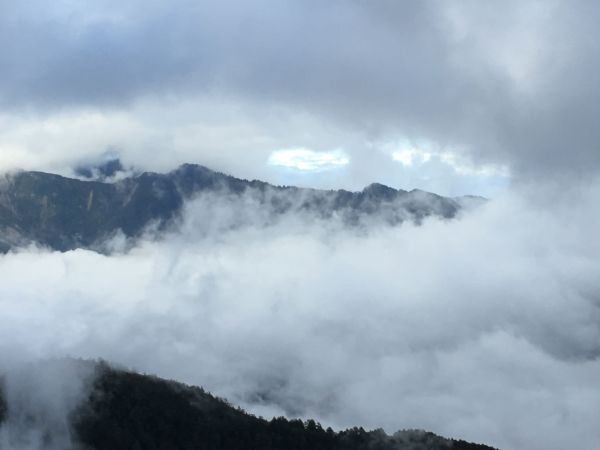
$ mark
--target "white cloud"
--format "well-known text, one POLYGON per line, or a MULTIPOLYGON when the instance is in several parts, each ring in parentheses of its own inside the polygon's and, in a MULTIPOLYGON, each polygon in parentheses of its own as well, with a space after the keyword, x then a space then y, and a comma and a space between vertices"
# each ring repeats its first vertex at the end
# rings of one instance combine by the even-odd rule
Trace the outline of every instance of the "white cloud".
POLYGON ((404 139, 372 145, 377 149, 397 163, 399 177, 404 180, 404 188, 409 190, 415 187, 450 196, 470 194, 480 195, 492 198, 502 194, 507 188, 511 181, 511 175, 507 166, 484 163, 477 164, 460 152, 446 149, 442 146, 431 141, 420 141, 414 143, 404 139))
POLYGON ((182 231, 158 242, 146 241, 128 253, 108 257, 84 250, 61 253, 30 249, 0 257, 0 362, 4 366, 14 359, 64 355, 105 358, 140 370, 201 385, 258 413, 314 416, 334 426, 383 426, 390 431, 403 427, 416 427, 514 450, 546 449, 563 450, 575 441, 580 449, 593 450, 600 438, 596 422, 600 414, 598 290, 600 274, 597 262, 600 251, 595 225, 600 219, 596 201, 599 189, 595 188, 582 195, 574 192, 554 199, 552 211, 518 197, 499 199, 455 222, 428 221, 421 227, 405 226, 393 228, 378 226, 360 234, 331 222, 315 222, 291 214, 274 223, 250 198, 202 197, 188 206, 182 231), (232 222, 239 228, 227 230, 232 222))
POLYGON ((457 175, 469 176, 496 177, 508 178, 510 175, 508 167, 502 165, 484 164, 477 165, 472 162, 460 152, 446 150, 438 148, 431 143, 426 144, 422 144, 422 148, 417 147, 407 144, 388 143, 381 146, 382 151, 390 153, 393 160, 400 163, 403 167, 413 169, 423 169, 429 162, 436 163, 442 163, 452 168, 457 175))
POLYGON ((405 149, 392 152, 392 160, 399 162, 406 167, 411 167, 414 165, 420 165, 426 163, 431 159, 432 155, 431 153, 418 150, 418 149, 411 148, 409 149, 405 149))
POLYGON ((441 162, 448 165, 453 168, 456 173, 460 175, 472 176, 493 177, 510 178, 510 173, 508 167, 501 165, 486 164, 478 165, 474 164, 464 157, 457 153, 445 151, 438 156, 441 162))
POLYGON ((196 163, 243 178, 263 180, 274 184, 297 185, 316 188, 360 190, 372 182, 380 182, 397 188, 408 189, 418 188, 450 196, 467 194, 490 195, 490 189, 483 183, 464 183, 465 177, 447 165, 444 172, 432 164, 438 162, 434 150, 423 144, 410 145, 405 142, 390 144, 370 143, 363 134, 333 127, 312 115, 286 109, 252 105, 219 96, 191 98, 185 102, 151 101, 139 102, 129 111, 66 111, 48 116, 24 116, 0 115, 0 172, 17 168, 55 172, 70 175, 73 167, 96 158, 110 149, 117 150, 125 165, 142 170, 168 171, 183 163, 196 163), (394 156, 414 165, 389 164, 394 156), (303 142, 303 147, 293 147, 296 142, 303 142), (314 148, 334 150, 315 152, 314 148))
POLYGON ((302 171, 313 172, 326 171, 340 168, 349 164, 350 160, 348 156, 341 150, 324 151, 319 152, 304 148, 293 148, 274 151, 268 158, 268 164, 302 171))

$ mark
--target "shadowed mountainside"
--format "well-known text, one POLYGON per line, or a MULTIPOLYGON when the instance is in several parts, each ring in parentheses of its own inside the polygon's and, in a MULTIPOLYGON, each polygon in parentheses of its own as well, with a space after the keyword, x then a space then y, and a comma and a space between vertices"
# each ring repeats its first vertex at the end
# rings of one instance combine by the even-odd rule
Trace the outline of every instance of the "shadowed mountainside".
MULTIPOLYGON (((326 219, 337 214, 346 224, 358 224, 361 217, 377 215, 387 223, 397 224, 409 219, 417 223, 431 215, 452 219, 464 205, 481 202, 478 197, 447 198, 417 190, 409 191, 398 190, 376 183, 359 192, 340 190, 331 191, 275 186, 259 181, 247 181, 213 171, 203 166, 186 164, 173 171, 165 174, 147 172, 112 182, 75 179, 47 173, 22 171, 0 176, 0 251, 35 242, 56 250, 64 251, 76 248, 97 248, 101 242, 120 230, 128 237, 137 237, 150 225, 160 232, 176 222, 186 201, 207 193, 225 193, 238 196, 251 195, 258 200, 260 205, 276 215, 292 211, 310 214, 326 219)), ((108 174, 115 173, 113 166, 108 174)))
MULTIPOLYGON (((290 420, 280 417, 269 420, 253 416, 206 392, 202 389, 131 372, 114 369, 101 362, 95 368, 95 376, 82 402, 70 415, 70 440, 74 449, 149 450, 169 449, 176 450, 251 450, 415 450, 494 450, 488 446, 443 438, 429 432, 414 430, 401 431, 389 436, 381 430, 369 431, 357 427, 336 433, 330 428, 325 429, 313 420, 290 420)), ((49 420, 36 420, 35 411, 31 412, 30 424, 39 428, 40 448, 55 449, 57 442, 67 442, 64 437, 52 429, 49 420)), ((0 424, 12 414, 0 397, 0 424)), ((12 436, 17 442, 22 438, 22 434, 12 436)))

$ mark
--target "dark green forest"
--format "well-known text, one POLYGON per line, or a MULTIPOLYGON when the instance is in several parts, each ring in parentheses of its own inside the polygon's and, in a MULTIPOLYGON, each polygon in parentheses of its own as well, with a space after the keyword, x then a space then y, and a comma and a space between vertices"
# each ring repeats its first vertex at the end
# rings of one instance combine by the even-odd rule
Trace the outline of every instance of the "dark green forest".
MULTIPOLYGON (((281 417, 266 420, 252 415, 197 387, 192 387, 155 377, 112 368, 104 363, 100 363, 91 388, 81 405, 72 412, 70 417, 73 446, 76 450, 106 449, 119 450, 288 450, 491 450, 488 446, 443 438, 429 432, 414 430, 404 430, 389 436, 382 430, 367 431, 357 427, 338 432, 324 428, 313 420, 291 420, 281 417)), ((50 449, 56 448, 52 431, 46 430, 42 447, 50 449)), ((5 422, 10 412, 2 395, 0 399, 0 423, 5 422)))
MULTIPOLYGON (((85 399, 71 414, 72 437, 75 449, 148 450, 271 450, 446 450, 450 449, 471 450, 491 450, 491 447, 443 438, 428 432, 412 430, 401 431, 389 437, 383 430, 366 431, 362 428, 352 428, 338 433, 312 420, 291 420, 281 417, 266 420, 247 413, 214 396, 200 388, 113 368, 102 362, 97 367, 97 374, 85 399)), ((0 404, 0 420, 5 420, 9 413, 3 400, 0 404)), ((54 448, 50 431, 45 442, 49 448, 54 448)))

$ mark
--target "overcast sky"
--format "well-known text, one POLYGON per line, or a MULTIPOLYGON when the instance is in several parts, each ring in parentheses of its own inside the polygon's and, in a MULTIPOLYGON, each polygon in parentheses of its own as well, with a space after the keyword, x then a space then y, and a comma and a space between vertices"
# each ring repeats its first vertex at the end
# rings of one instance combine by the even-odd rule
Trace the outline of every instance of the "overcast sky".
POLYGON ((281 183, 359 189, 374 180, 402 188, 418 187, 447 194, 478 193, 494 196, 515 180, 580 179, 595 175, 600 167, 597 151, 600 129, 596 125, 600 104, 596 73, 600 43, 594 30, 600 18, 600 5, 594 1, 379 1, 256 0, 232 2, 174 0, 170 2, 98 0, 89 2, 27 0, 0 4, 0 169, 19 167, 64 171, 77 162, 116 149, 127 163, 146 169, 167 170, 183 162, 197 162, 235 175, 281 183))

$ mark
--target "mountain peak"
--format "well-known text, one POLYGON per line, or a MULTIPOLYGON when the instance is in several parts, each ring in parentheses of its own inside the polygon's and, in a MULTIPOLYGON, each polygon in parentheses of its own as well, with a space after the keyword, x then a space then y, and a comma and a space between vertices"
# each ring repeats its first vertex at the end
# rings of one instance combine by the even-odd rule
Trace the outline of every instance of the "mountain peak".
POLYGON ((394 199, 405 192, 405 191, 398 190, 383 184, 375 182, 370 184, 363 189, 362 193, 370 197, 374 197, 379 199, 390 200, 394 199))
POLYGON ((390 191, 397 192, 397 190, 393 188, 383 184, 376 182, 370 184, 363 189, 363 191, 390 191))
POLYGON ((118 157, 111 157, 95 163, 80 165, 74 169, 75 175, 85 179, 91 180, 102 181, 114 177, 118 174, 125 171, 125 169, 118 157))

